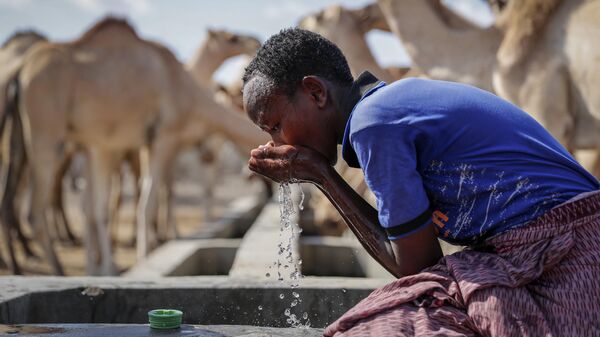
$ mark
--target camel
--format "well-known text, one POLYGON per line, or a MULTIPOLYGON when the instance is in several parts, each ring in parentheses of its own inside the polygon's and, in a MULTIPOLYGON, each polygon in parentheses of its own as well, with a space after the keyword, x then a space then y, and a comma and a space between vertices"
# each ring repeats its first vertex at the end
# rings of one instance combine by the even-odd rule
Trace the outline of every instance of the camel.
MULTIPOLYGON (((0 48, 0 62, 3 66, 0 70, 0 107, 5 107, 5 99, 10 79, 15 76, 22 64, 23 59, 27 51, 33 46, 39 42, 47 40, 44 36, 34 31, 19 31, 12 35, 4 42, 0 48)), ((15 233, 21 244, 27 257, 34 257, 35 255, 29 246, 28 241, 21 230, 21 226, 15 213, 15 199, 6 199, 1 207, 2 211, 0 216, 2 221, 3 234, 6 241, 6 245, 11 261, 11 269, 14 274, 20 274, 20 270, 14 252, 12 241, 13 233, 15 233)), ((12 122, 8 116, 6 111, 2 110, 0 116, 0 138, 4 138, 2 141, 3 147, 0 152, 3 157, 1 161, 6 160, 6 156, 10 155, 10 145, 9 140, 10 136, 10 132, 3 132, 5 128, 9 129, 12 122)), ((10 184, 16 184, 12 181, 3 181, 1 185, 10 184)), ((2 165, 4 169, 7 165, 2 165)), ((65 210, 61 208, 59 212, 65 210)))
POLYGON ((194 144, 206 137, 207 130, 216 130, 236 140, 246 151, 266 141, 266 135, 241 116, 214 103, 209 93, 199 87, 167 48, 140 39, 126 21, 109 18, 98 23, 75 42, 62 44, 46 43, 28 54, 18 78, 17 116, 22 117, 26 153, 31 163, 33 196, 30 218, 37 239, 43 243, 44 249, 56 273, 63 274, 48 234, 44 212, 51 201, 51 190, 56 171, 65 154, 65 148, 71 144, 76 144, 84 149, 88 157, 88 186, 85 205, 87 217, 86 236, 88 273, 96 273, 96 237, 101 255, 101 274, 108 275, 115 273, 108 232, 109 211, 110 177, 127 151, 141 150, 147 168, 143 169, 142 192, 138 209, 138 233, 142 233, 137 245, 146 248, 147 224, 155 219, 156 192, 182 144, 194 144))
POLYGON ((45 254, 57 274, 63 274, 62 268, 54 251, 48 232, 45 212, 52 201, 52 189, 56 181, 58 171, 68 152, 67 148, 75 144, 85 151, 88 161, 86 200, 85 207, 87 218, 85 237, 88 273, 95 274, 98 248, 101 254, 101 273, 105 275, 116 274, 108 230, 111 177, 128 151, 142 148, 146 144, 158 119, 174 119, 175 113, 171 108, 170 98, 164 94, 169 89, 166 85, 168 75, 161 58, 153 46, 139 39, 133 30, 121 21, 114 19, 107 19, 94 26, 79 39, 71 43, 40 43, 26 57, 18 78, 19 91, 18 114, 22 118, 26 153, 30 163, 32 195, 30 219, 37 240, 43 245, 45 254))
MULTIPOLYGON (((190 61, 185 66, 199 85, 209 90, 217 90, 214 99, 235 108, 234 96, 229 94, 223 94, 219 86, 211 79, 214 73, 226 59, 242 54, 253 54, 260 46, 260 42, 252 36, 236 34, 223 30, 208 29, 206 38, 190 61)), ((205 189, 204 216, 207 220, 212 218, 212 201, 214 188, 218 181, 216 176, 219 169, 215 163, 214 152, 218 152, 225 140, 214 136, 209 139, 203 140, 199 147, 201 152, 200 160, 205 164, 206 175, 212 177, 206 180, 205 189)), ((179 238, 172 202, 172 177, 168 176, 166 185, 161 187, 159 206, 164 206, 163 216, 159 216, 160 221, 156 224, 157 229, 163 228, 167 239, 179 238)), ((133 238, 132 242, 135 242, 136 231, 134 227, 133 238)), ((238 99, 241 103, 241 92, 238 99)))
MULTIPOLYGON (((218 102, 236 110, 243 111, 241 92, 241 77, 229 87, 224 87, 216 83, 212 78, 216 70, 229 58, 240 55, 250 56, 254 54, 261 44, 259 40, 254 37, 248 35, 236 34, 223 30, 208 29, 206 38, 194 55, 185 66, 199 85, 214 92, 214 99, 218 102), (239 93, 234 92, 236 84, 240 86, 239 93)), ((212 219, 212 202, 214 189, 218 182, 217 173, 222 169, 215 153, 221 152, 227 141, 221 137, 212 137, 202 145, 202 154, 201 158, 204 163, 209 178, 204 186, 205 190, 204 214, 207 219, 212 219)))
MULTIPOLYGON (((597 89, 600 78, 600 49, 596 48, 596 38, 600 33, 600 1, 590 1, 531 0, 527 1, 509 1, 497 21, 497 25, 505 34, 497 54, 497 63, 494 73, 494 87, 499 95, 522 107, 538 120, 570 151, 588 149, 600 150, 600 94, 597 89)), ((592 172, 596 177, 600 177, 600 158, 597 157, 592 172)))
MULTIPOLYGON (((559 6, 556 0, 502 1, 499 7, 508 13, 500 15, 507 23, 483 29, 456 29, 448 25, 436 9, 440 4, 434 0, 378 0, 391 29, 403 42, 415 65, 432 78, 468 83, 496 93, 520 106, 534 117, 552 133, 568 150, 600 148, 600 129, 598 120, 600 100, 592 85, 598 83, 596 51, 581 48, 595 45, 593 38, 598 30, 598 1, 565 1, 559 6), (463 62, 467 54, 470 62, 463 62), (530 16, 537 13, 541 18, 530 16)), ((597 159, 591 172, 600 177, 600 160, 597 159)))
POLYGON ((502 33, 495 27, 480 29, 465 27, 455 27, 448 20, 449 14, 440 10, 441 6, 438 0, 377 0, 392 32, 401 39, 415 66, 428 77, 432 78, 466 83, 493 92, 492 73, 495 63, 495 55, 501 41, 502 33), (468 52, 468 61, 464 60, 468 52))
POLYGON ((150 153, 153 154, 149 169, 149 174, 143 179, 142 190, 138 212, 137 257, 142 258, 146 255, 154 240, 146 224, 153 223, 156 215, 153 211, 156 207, 158 191, 157 186, 153 181, 164 181, 172 167, 173 159, 180 150, 187 146, 191 146, 215 134, 219 135, 233 142, 241 153, 246 154, 258 145, 267 143, 269 136, 253 124, 247 117, 243 116, 229 108, 216 102, 213 98, 212 92, 200 86, 192 76, 167 49, 162 47, 165 62, 169 68, 170 79, 169 86, 173 92, 177 110, 185 112, 176 123, 177 127, 164 128, 164 135, 158 140, 153 143, 150 153))

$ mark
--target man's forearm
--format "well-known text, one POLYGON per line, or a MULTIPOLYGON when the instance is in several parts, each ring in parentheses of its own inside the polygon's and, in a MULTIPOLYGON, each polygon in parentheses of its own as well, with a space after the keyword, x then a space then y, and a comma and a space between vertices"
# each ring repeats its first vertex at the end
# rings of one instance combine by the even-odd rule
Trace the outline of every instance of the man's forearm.
POLYGON ((377 211, 349 186, 344 180, 331 166, 321 172, 321 179, 315 183, 322 191, 339 212, 350 228, 359 239, 361 243, 368 253, 386 269, 396 277, 401 276, 392 248, 385 232, 379 224, 377 211))

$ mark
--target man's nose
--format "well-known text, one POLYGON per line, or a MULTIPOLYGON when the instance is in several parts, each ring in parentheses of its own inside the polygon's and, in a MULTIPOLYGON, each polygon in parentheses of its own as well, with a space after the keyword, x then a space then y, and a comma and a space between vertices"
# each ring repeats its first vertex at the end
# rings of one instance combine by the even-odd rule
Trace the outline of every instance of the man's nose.
POLYGON ((273 145, 277 147, 277 146, 286 145, 287 143, 281 136, 277 135, 273 135, 272 137, 273 145))

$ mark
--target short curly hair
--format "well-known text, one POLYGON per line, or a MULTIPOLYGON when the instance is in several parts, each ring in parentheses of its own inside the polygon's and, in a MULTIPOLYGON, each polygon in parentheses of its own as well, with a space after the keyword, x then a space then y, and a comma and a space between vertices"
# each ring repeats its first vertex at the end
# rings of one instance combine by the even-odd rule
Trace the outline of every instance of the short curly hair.
POLYGON ((245 69, 243 80, 244 85, 256 75, 264 76, 272 81, 276 89, 289 96, 293 95, 301 81, 306 76, 313 75, 322 77, 335 83, 348 86, 352 84, 353 78, 345 57, 337 46, 319 34, 299 28, 287 28, 272 36, 261 46, 256 55, 245 69))

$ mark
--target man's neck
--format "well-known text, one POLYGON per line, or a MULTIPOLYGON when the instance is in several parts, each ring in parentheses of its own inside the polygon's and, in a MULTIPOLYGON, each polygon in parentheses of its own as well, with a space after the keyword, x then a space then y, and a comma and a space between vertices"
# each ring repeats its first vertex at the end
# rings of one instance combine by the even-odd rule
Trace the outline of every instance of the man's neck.
POLYGON ((375 86, 380 82, 376 77, 367 71, 365 71, 359 75, 359 76, 353 83, 351 87, 340 90, 339 95, 341 104, 339 105, 340 117, 339 122, 336 128, 337 138, 337 143, 342 145, 345 129, 351 114, 355 106, 366 92, 375 86))

